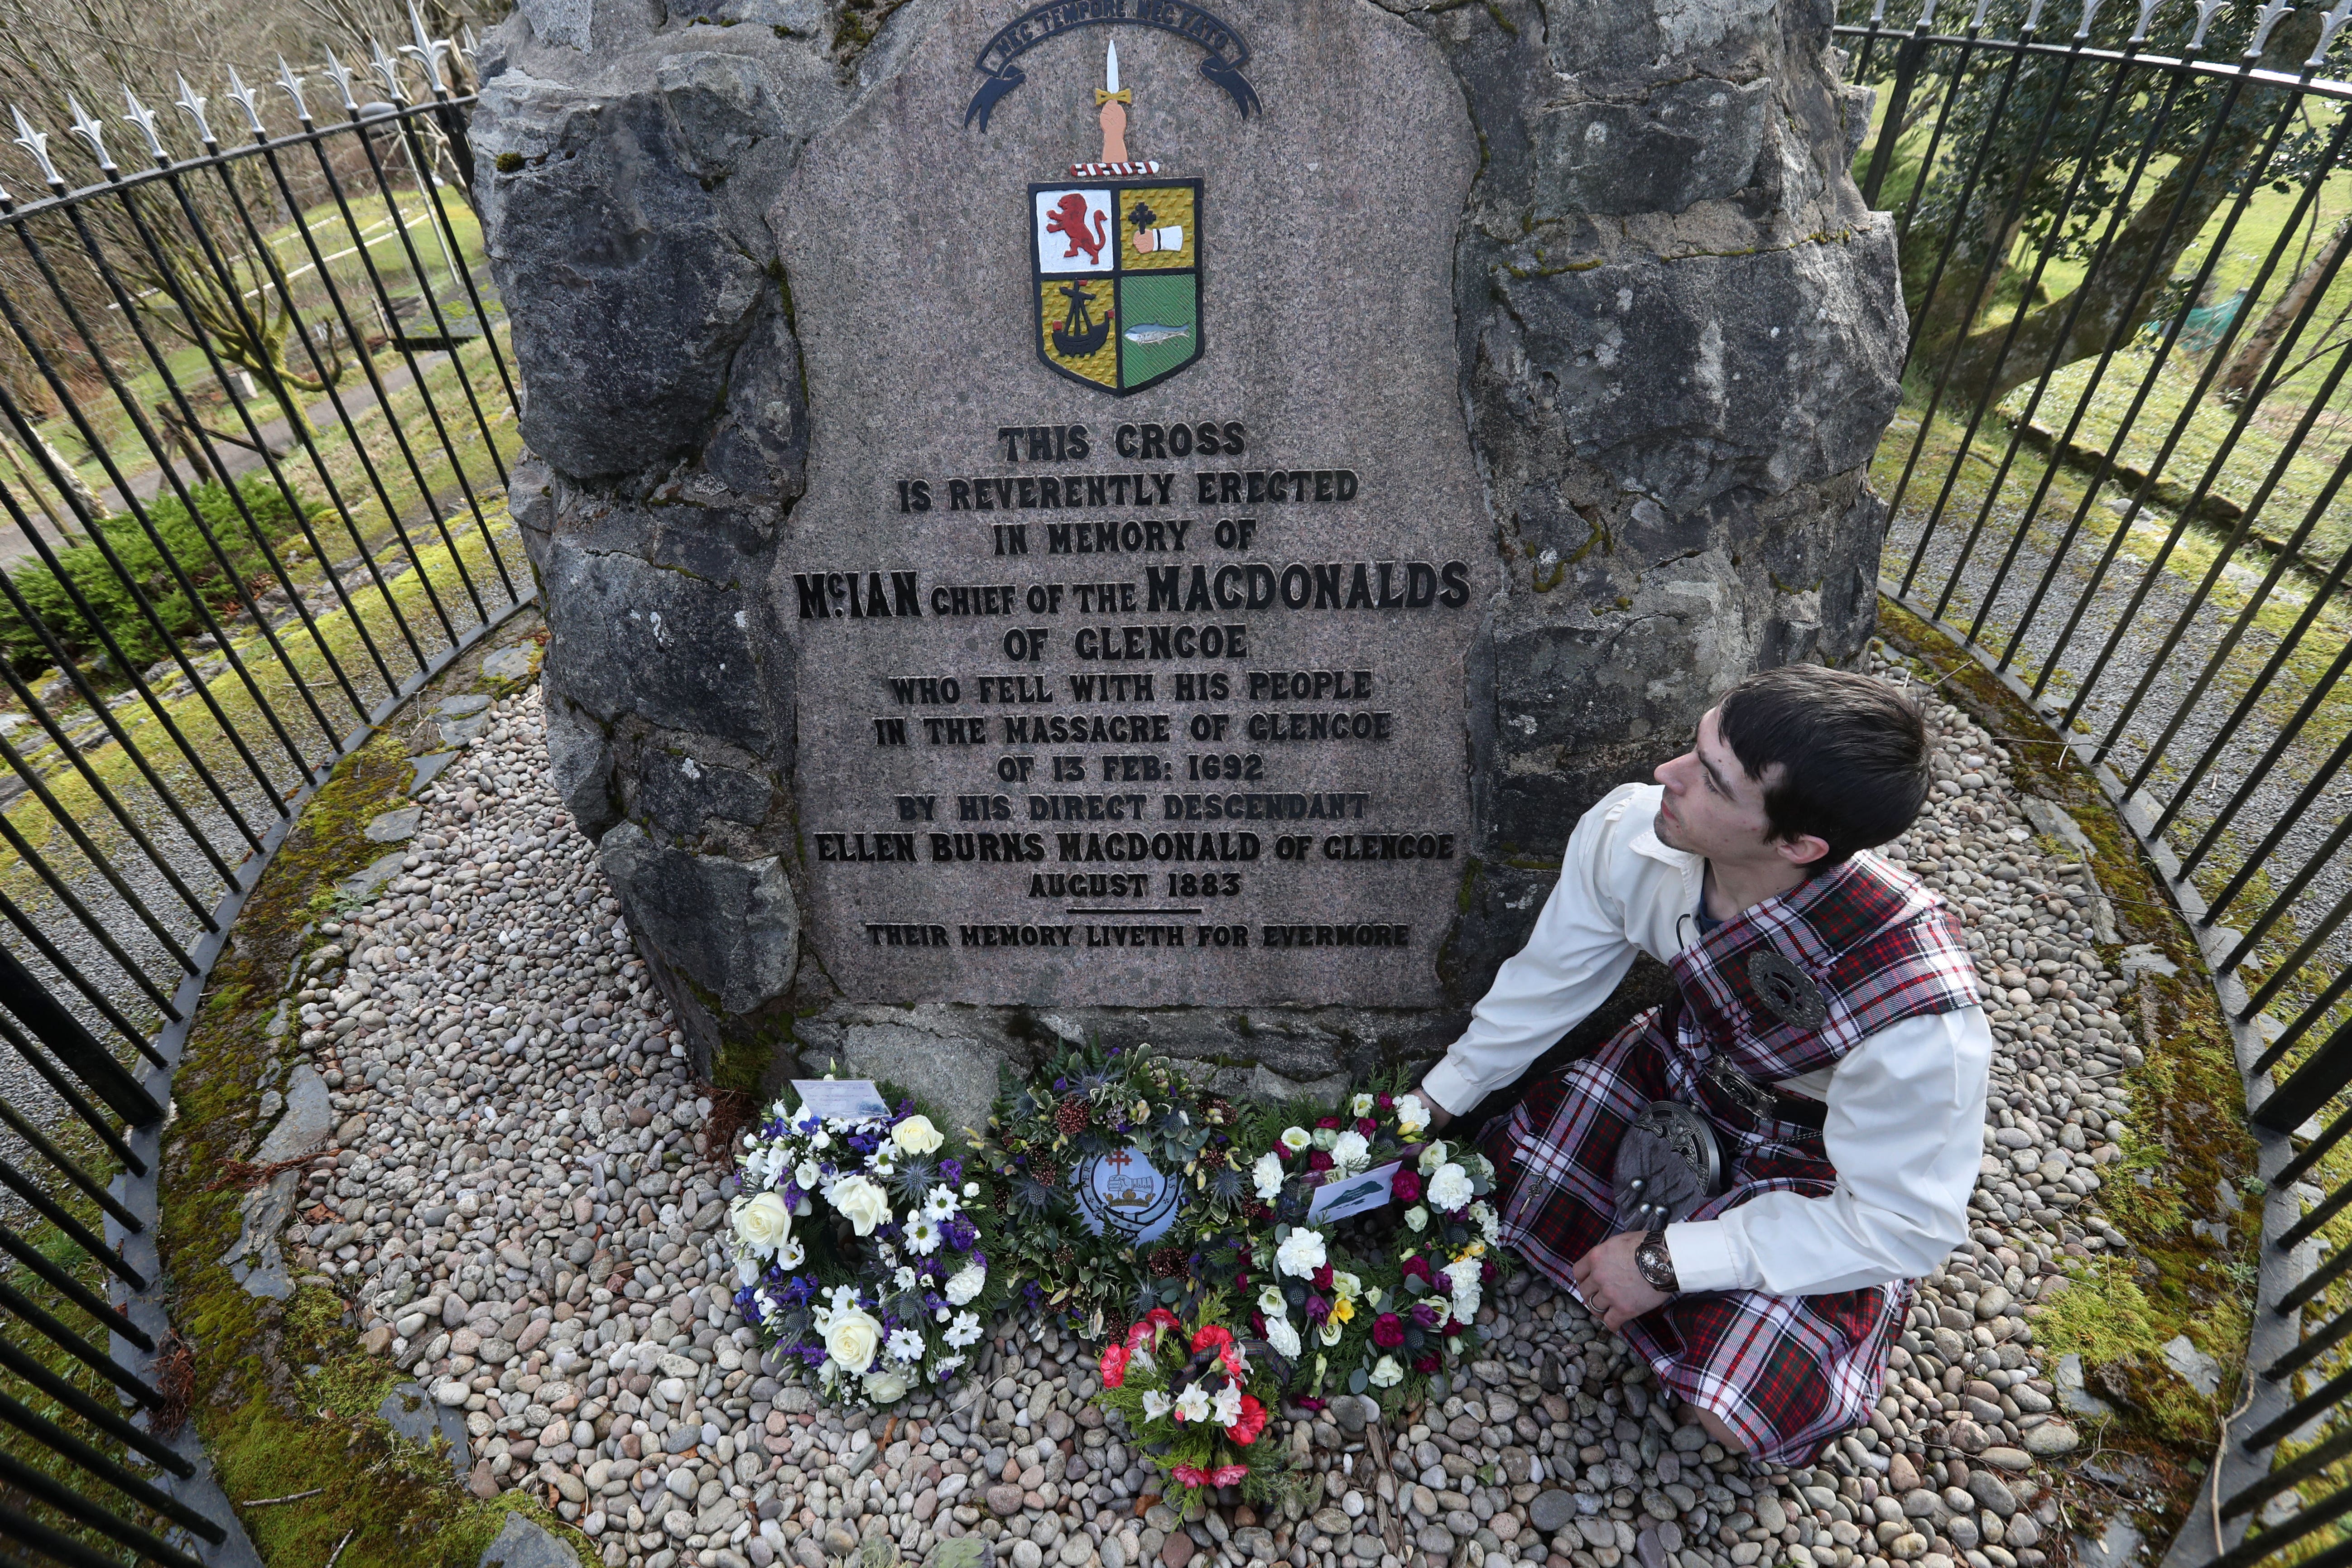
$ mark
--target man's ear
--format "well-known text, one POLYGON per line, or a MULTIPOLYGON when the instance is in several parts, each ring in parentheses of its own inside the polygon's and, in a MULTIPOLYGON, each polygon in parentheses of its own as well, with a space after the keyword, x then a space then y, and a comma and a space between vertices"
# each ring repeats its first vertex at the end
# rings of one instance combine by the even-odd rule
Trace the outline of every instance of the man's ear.
POLYGON ((1776 849, 1788 863, 1800 867, 1810 867, 1822 860, 1831 851, 1826 840, 1818 836, 1807 834, 1786 839, 1772 840, 1776 849))

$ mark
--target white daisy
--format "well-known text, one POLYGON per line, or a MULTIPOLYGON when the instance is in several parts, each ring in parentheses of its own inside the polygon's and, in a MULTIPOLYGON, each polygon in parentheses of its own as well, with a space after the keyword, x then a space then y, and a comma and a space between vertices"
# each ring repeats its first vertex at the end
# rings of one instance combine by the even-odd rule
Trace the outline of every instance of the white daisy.
POLYGON ((919 1214, 908 1223, 906 1229, 907 1244, 911 1250, 919 1255, 928 1255, 937 1250, 942 1240, 938 1220, 929 1214, 919 1214))
POLYGON ((961 1205, 953 1190, 946 1185, 939 1185, 932 1188, 926 1201, 926 1212, 936 1219, 944 1220, 953 1216, 958 1211, 961 1205))
POLYGON ((900 1361, 910 1363, 918 1361, 925 1354, 926 1347, 920 1333, 904 1328, 891 1331, 887 1342, 889 1353, 900 1361))
POLYGON ((977 1314, 967 1310, 957 1314, 953 1322, 943 1334, 943 1339, 951 1347, 960 1350, 975 1342, 982 1335, 982 1325, 977 1314))

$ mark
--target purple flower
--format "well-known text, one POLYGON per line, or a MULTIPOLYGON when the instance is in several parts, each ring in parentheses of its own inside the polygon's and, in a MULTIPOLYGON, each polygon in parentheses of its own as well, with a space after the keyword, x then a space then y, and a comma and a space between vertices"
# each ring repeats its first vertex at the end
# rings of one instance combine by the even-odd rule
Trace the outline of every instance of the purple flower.
POLYGON ((1412 1315, 1415 1322, 1424 1329, 1434 1329, 1438 1324, 1438 1314, 1433 1305, 1424 1301, 1412 1306, 1412 1315))
POLYGON ((961 1161, 953 1157, 949 1157, 941 1160, 939 1167, 943 1179, 950 1184, 961 1184, 963 1180, 963 1168, 961 1161))

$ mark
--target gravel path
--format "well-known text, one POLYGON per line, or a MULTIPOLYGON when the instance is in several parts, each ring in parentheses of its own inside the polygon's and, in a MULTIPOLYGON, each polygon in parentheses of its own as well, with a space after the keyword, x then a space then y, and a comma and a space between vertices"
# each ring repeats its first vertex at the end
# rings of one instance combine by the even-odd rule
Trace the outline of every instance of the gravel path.
POLYGON ((396 875, 294 986, 303 1044, 331 1097, 334 1141, 304 1170, 283 1245, 294 1270, 356 1298, 371 1349, 409 1370, 468 1432, 471 1489, 533 1488, 598 1542, 608 1565, 823 1568, 866 1545, 863 1568, 889 1560, 874 1538, 940 1568, 1105 1568, 1284 1561, 1298 1568, 1743 1567, 1761 1562, 1806 1568, 2043 1568, 2060 1515, 2044 1465, 2082 1442, 2074 1422, 2102 1407, 2034 1346, 2031 1319, 2083 1261, 2125 1245, 2100 1209, 2128 1105, 2120 1075, 2141 1058, 2109 1001, 2129 985, 2090 949, 2101 898, 2080 866, 2047 855, 2002 777, 2000 750, 1958 710, 1935 704, 1938 795, 1911 835, 1892 848, 1965 909, 1991 994, 1998 1050, 1973 1237, 1922 1286, 1875 1416, 1801 1471, 1765 1471, 1725 1454, 1652 1396, 1645 1373, 1571 1300, 1524 1273, 1479 1314, 1499 1339, 1446 1401, 1387 1432, 1349 1399, 1269 1429, 1320 1474, 1321 1498, 1265 1520, 1237 1505, 1186 1524, 1148 1498, 1152 1474, 1090 1405, 1092 1355, 1051 1325, 1005 1327, 983 1343, 984 1370, 951 1395, 872 1417, 824 1408, 764 1362, 728 1301, 722 1231, 729 1162, 699 1141, 703 1115, 668 1019, 642 976, 593 858, 549 788, 537 689, 489 709, 485 730, 423 795, 424 814, 396 875))

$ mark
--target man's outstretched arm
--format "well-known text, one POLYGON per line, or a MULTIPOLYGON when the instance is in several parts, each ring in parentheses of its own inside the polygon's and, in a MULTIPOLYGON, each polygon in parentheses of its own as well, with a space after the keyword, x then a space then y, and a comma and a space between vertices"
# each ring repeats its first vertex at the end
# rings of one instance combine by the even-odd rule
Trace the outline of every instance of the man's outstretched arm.
POLYGON ((1433 1125, 1441 1127, 1492 1090, 1514 1081, 1535 1058, 1598 1007, 1622 980, 1638 952, 1626 935, 1621 884, 1629 874, 1627 841, 1649 825, 1649 816, 1632 798, 1643 786, 1628 784, 1613 791, 1586 813, 1570 837, 1558 880, 1524 949, 1504 964, 1465 1033, 1423 1079, 1420 1093, 1432 1106, 1433 1125))

